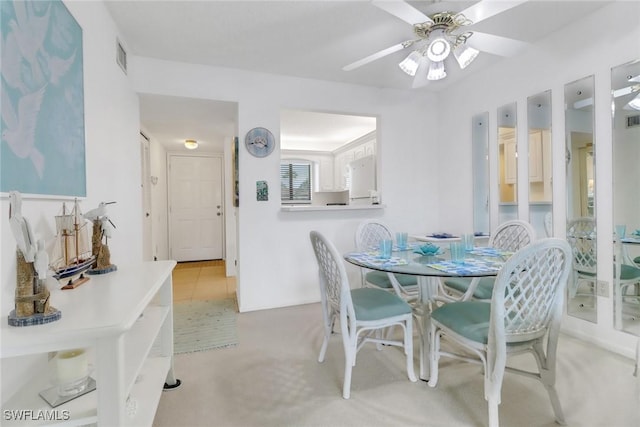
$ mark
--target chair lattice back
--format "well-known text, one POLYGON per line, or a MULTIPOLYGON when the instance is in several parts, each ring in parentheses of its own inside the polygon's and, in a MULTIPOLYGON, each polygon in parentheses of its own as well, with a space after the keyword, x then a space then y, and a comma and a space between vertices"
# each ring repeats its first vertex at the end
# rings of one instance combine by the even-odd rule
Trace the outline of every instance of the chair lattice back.
POLYGON ((322 235, 315 231, 311 231, 310 236, 312 245, 315 253, 319 268, 321 292, 326 299, 327 303, 336 310, 340 310, 341 299, 349 296, 349 289, 348 280, 344 266, 341 262, 340 256, 334 246, 322 235))
POLYGON ((554 238, 545 238, 533 243, 517 252, 507 261, 497 277, 492 300, 491 326, 494 330, 494 337, 501 335, 505 337, 505 342, 518 342, 531 340, 544 335, 551 321, 560 320, 564 285, 566 285, 571 267, 571 248, 566 241, 554 238))
POLYGON ((501 224, 492 235, 490 239, 489 246, 500 249, 514 252, 532 243, 535 239, 535 232, 532 226, 527 222, 519 220, 512 220, 501 224))
POLYGON ((355 240, 356 248, 362 251, 367 250, 378 249, 380 240, 387 239, 393 240, 392 234, 387 226, 379 222, 371 221, 366 221, 361 223, 360 223, 356 231, 355 240))
POLYGON ((570 221, 568 225, 567 236, 567 240, 572 249, 573 255, 573 268, 577 271, 582 273, 595 274, 597 261, 596 254, 596 228, 594 218, 582 217, 570 221))

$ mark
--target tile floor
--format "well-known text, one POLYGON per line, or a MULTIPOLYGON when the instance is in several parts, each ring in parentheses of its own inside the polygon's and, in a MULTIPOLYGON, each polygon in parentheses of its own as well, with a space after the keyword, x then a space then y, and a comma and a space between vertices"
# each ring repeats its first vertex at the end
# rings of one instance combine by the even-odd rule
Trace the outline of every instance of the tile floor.
POLYGON ((218 300, 230 298, 235 299, 236 291, 236 282, 235 277, 225 277, 225 264, 224 260, 212 260, 210 261, 180 262, 175 268, 172 275, 173 285, 173 296, 174 302, 194 300, 218 300))

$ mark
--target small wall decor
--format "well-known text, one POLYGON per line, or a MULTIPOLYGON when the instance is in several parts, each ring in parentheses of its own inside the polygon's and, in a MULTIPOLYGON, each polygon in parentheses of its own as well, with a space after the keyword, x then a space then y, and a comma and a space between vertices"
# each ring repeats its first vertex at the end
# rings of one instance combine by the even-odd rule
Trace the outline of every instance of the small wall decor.
POLYGON ((261 127, 257 127, 250 130, 245 137, 245 144, 248 151, 253 155, 257 157, 266 157, 272 152, 275 146, 275 140, 273 134, 267 129, 261 127))
POLYGON ((268 201, 268 185, 267 181, 257 181, 256 184, 256 197, 257 201, 268 201))
POLYGON ((1 62, 2 86, 1 90, 2 132, 2 143, 0 147, 0 192, 8 192, 14 190, 31 194, 84 197, 86 193, 85 130, 84 121, 83 54, 82 30, 63 2, 57 1, 2 1, 0 21, 2 44, 1 62))

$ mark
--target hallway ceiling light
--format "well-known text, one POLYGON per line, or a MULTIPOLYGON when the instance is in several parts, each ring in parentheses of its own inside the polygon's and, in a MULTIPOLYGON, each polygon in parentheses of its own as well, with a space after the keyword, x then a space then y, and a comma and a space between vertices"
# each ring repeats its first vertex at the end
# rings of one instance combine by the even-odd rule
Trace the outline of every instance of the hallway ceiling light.
POLYGON ((195 140, 191 139, 187 139, 184 143, 185 148, 192 150, 196 149, 198 146, 198 142, 195 140))

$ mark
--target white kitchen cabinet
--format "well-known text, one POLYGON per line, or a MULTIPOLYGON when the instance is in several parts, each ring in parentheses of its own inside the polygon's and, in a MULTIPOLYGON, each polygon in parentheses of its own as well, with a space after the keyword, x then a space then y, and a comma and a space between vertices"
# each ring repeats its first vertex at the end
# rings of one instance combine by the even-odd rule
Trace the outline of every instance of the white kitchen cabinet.
POLYGON ((334 162, 332 157, 326 157, 328 158, 323 158, 318 161, 319 167, 319 191, 330 191, 335 188, 334 181, 334 162))
POLYGON ((335 189, 339 190, 345 189, 351 184, 348 182, 349 164, 354 161, 369 156, 375 156, 376 152, 376 140, 373 134, 372 136, 365 141, 335 155, 334 165, 334 173, 335 189))
POLYGON ((93 424, 100 426, 151 426, 164 384, 176 384, 173 369, 173 345, 172 272, 176 261, 158 261, 119 266, 117 271, 108 274, 91 276, 90 281, 73 290, 52 290, 51 304, 62 312, 62 319, 48 324, 24 327, 12 327, 4 322, 0 331, 2 335, 0 355, 3 359, 40 354, 46 359, 48 352, 77 348, 87 348, 94 357, 92 377, 96 380, 97 389, 53 409, 39 396, 39 392, 52 386, 45 372, 34 373, 33 378, 25 378, 22 387, 3 406, 3 425, 25 425, 24 421, 8 420, 6 411, 41 411, 48 414, 68 412, 69 420, 37 420, 26 425, 52 425, 61 426, 93 424))
POLYGON ((508 184, 513 184, 517 183, 517 147, 516 143, 514 139, 509 139, 504 142, 505 174, 504 181, 508 184))
POLYGON ((373 141, 369 141, 369 142, 365 144, 365 156, 375 155, 376 153, 376 142, 374 139, 373 141))
POLYGON ((542 131, 538 130, 529 132, 529 182, 544 182, 543 153, 543 138, 542 131))
POLYGON ((342 190, 348 188, 348 166, 349 162, 353 161, 354 157, 353 152, 348 152, 346 153, 342 153, 336 156, 335 161, 334 173, 335 173, 334 181, 336 190, 342 190))

